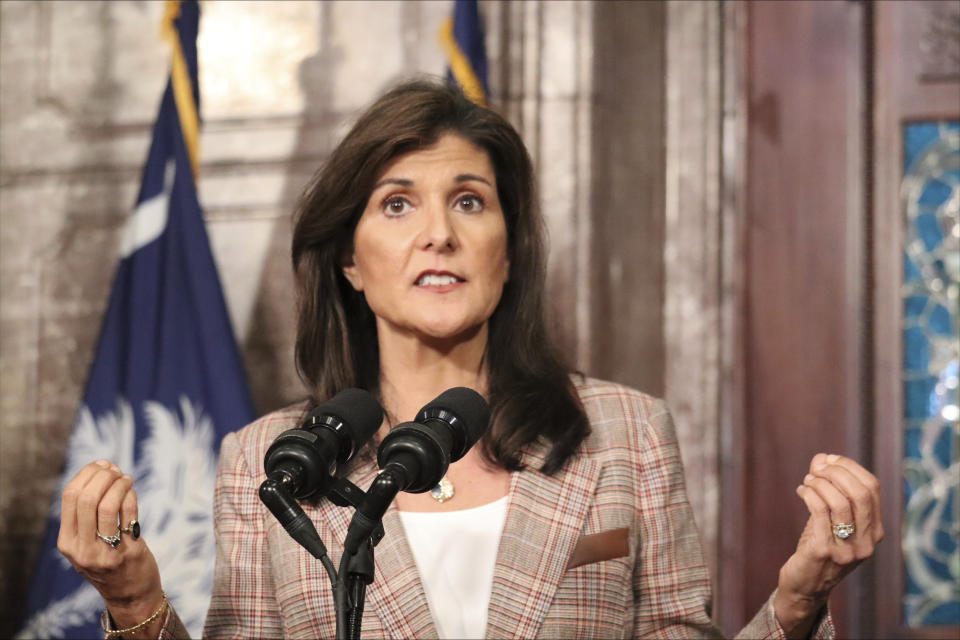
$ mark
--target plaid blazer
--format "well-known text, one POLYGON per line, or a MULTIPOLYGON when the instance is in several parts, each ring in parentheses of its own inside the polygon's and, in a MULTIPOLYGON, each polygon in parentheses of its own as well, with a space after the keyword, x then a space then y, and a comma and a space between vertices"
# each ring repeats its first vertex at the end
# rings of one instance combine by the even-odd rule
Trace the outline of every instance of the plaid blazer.
MULTIPOLYGON (((573 460, 551 477, 540 472, 546 449, 534 447, 524 454, 525 470, 512 474, 508 511, 496 561, 488 615, 487 636, 493 638, 620 638, 649 636, 679 638, 723 637, 710 620, 711 589, 692 512, 685 493, 683 472, 671 417, 663 402, 616 384, 587 379, 576 384, 593 431, 573 460)), ((303 414, 300 406, 267 415, 223 440, 215 499, 217 553, 214 587, 204 635, 214 638, 334 638, 335 630, 334 605, 328 578, 320 563, 297 545, 259 501, 257 490, 264 477, 263 460, 266 449, 282 431, 294 427, 303 414)), ((383 520, 386 535, 375 551, 376 577, 368 589, 362 625, 363 638, 437 638, 437 634, 414 560, 395 507, 390 508, 383 520)), ((325 500, 306 508, 337 566, 351 513, 325 500)), ((739 635, 750 638, 784 638, 774 616, 771 598, 739 635)), ((353 469, 350 479, 363 489, 369 486, 377 470, 372 462, 353 469)), ((172 610, 161 637, 184 637, 185 631, 172 610)), ((833 637, 830 615, 823 615, 814 633, 818 637, 833 637)))

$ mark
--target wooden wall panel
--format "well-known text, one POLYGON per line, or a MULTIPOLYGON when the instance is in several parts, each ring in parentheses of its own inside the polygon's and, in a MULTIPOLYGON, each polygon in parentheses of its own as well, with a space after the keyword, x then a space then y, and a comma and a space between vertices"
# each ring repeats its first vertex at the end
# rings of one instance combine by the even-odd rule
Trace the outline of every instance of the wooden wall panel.
POLYGON ((611 2, 594 4, 594 91, 592 139, 591 232, 591 374, 623 383, 662 398, 664 391, 664 341, 663 336, 664 268, 663 264, 665 156, 664 137, 664 38, 665 6, 660 3, 611 2))
MULTIPOLYGON (((777 584, 777 568, 792 554, 808 513, 795 492, 813 455, 820 451, 840 453, 863 460, 862 372, 863 238, 861 109, 864 103, 861 61, 863 4, 838 1, 810 3, 748 3, 746 67, 748 112, 744 237, 744 407, 743 460, 745 529, 750 545, 744 556, 744 616, 754 613, 777 584)), ((843 593, 830 600, 842 633, 856 632, 857 622, 843 593)))

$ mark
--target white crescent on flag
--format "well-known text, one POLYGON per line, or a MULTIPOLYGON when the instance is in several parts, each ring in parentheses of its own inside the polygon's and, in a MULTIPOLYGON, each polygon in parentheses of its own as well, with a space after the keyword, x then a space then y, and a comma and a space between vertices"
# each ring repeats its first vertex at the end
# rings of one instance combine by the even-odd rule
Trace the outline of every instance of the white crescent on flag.
POLYGON ((128 257, 134 252, 155 240, 162 234, 167 224, 170 197, 172 192, 175 174, 175 159, 169 158, 166 164, 164 174, 164 183, 162 191, 154 196, 141 202, 127 220, 124 228, 120 254, 122 260, 128 257))

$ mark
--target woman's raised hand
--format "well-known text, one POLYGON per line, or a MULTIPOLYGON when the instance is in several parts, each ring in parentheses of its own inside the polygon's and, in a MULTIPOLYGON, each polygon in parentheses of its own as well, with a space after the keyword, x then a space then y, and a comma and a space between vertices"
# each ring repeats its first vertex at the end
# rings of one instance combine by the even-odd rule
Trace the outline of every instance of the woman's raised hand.
POLYGON ((851 459, 841 456, 820 453, 812 459, 809 472, 796 491, 805 503, 810 515, 795 552, 780 570, 777 594, 774 603, 778 620, 789 635, 806 636, 817 612, 825 605, 830 591, 849 573, 864 560, 872 556, 876 545, 884 536, 879 482, 875 476, 851 459))
MULTIPOLYGON (((147 619, 161 606, 163 599, 159 570, 155 558, 139 534, 137 498, 131 476, 123 473, 116 465, 103 459, 84 466, 66 486, 63 493, 58 548, 80 574, 100 592, 118 628, 129 628, 147 619)), ((162 620, 157 620, 136 635, 158 637, 162 620)))

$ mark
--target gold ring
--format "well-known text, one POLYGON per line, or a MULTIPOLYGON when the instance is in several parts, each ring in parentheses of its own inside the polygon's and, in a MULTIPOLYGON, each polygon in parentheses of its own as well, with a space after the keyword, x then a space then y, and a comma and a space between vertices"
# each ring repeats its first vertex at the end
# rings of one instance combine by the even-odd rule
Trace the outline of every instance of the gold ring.
POLYGON ((132 519, 127 527, 121 529, 122 532, 131 535, 133 538, 135 540, 139 538, 141 533, 141 528, 139 523, 136 519, 132 519))

